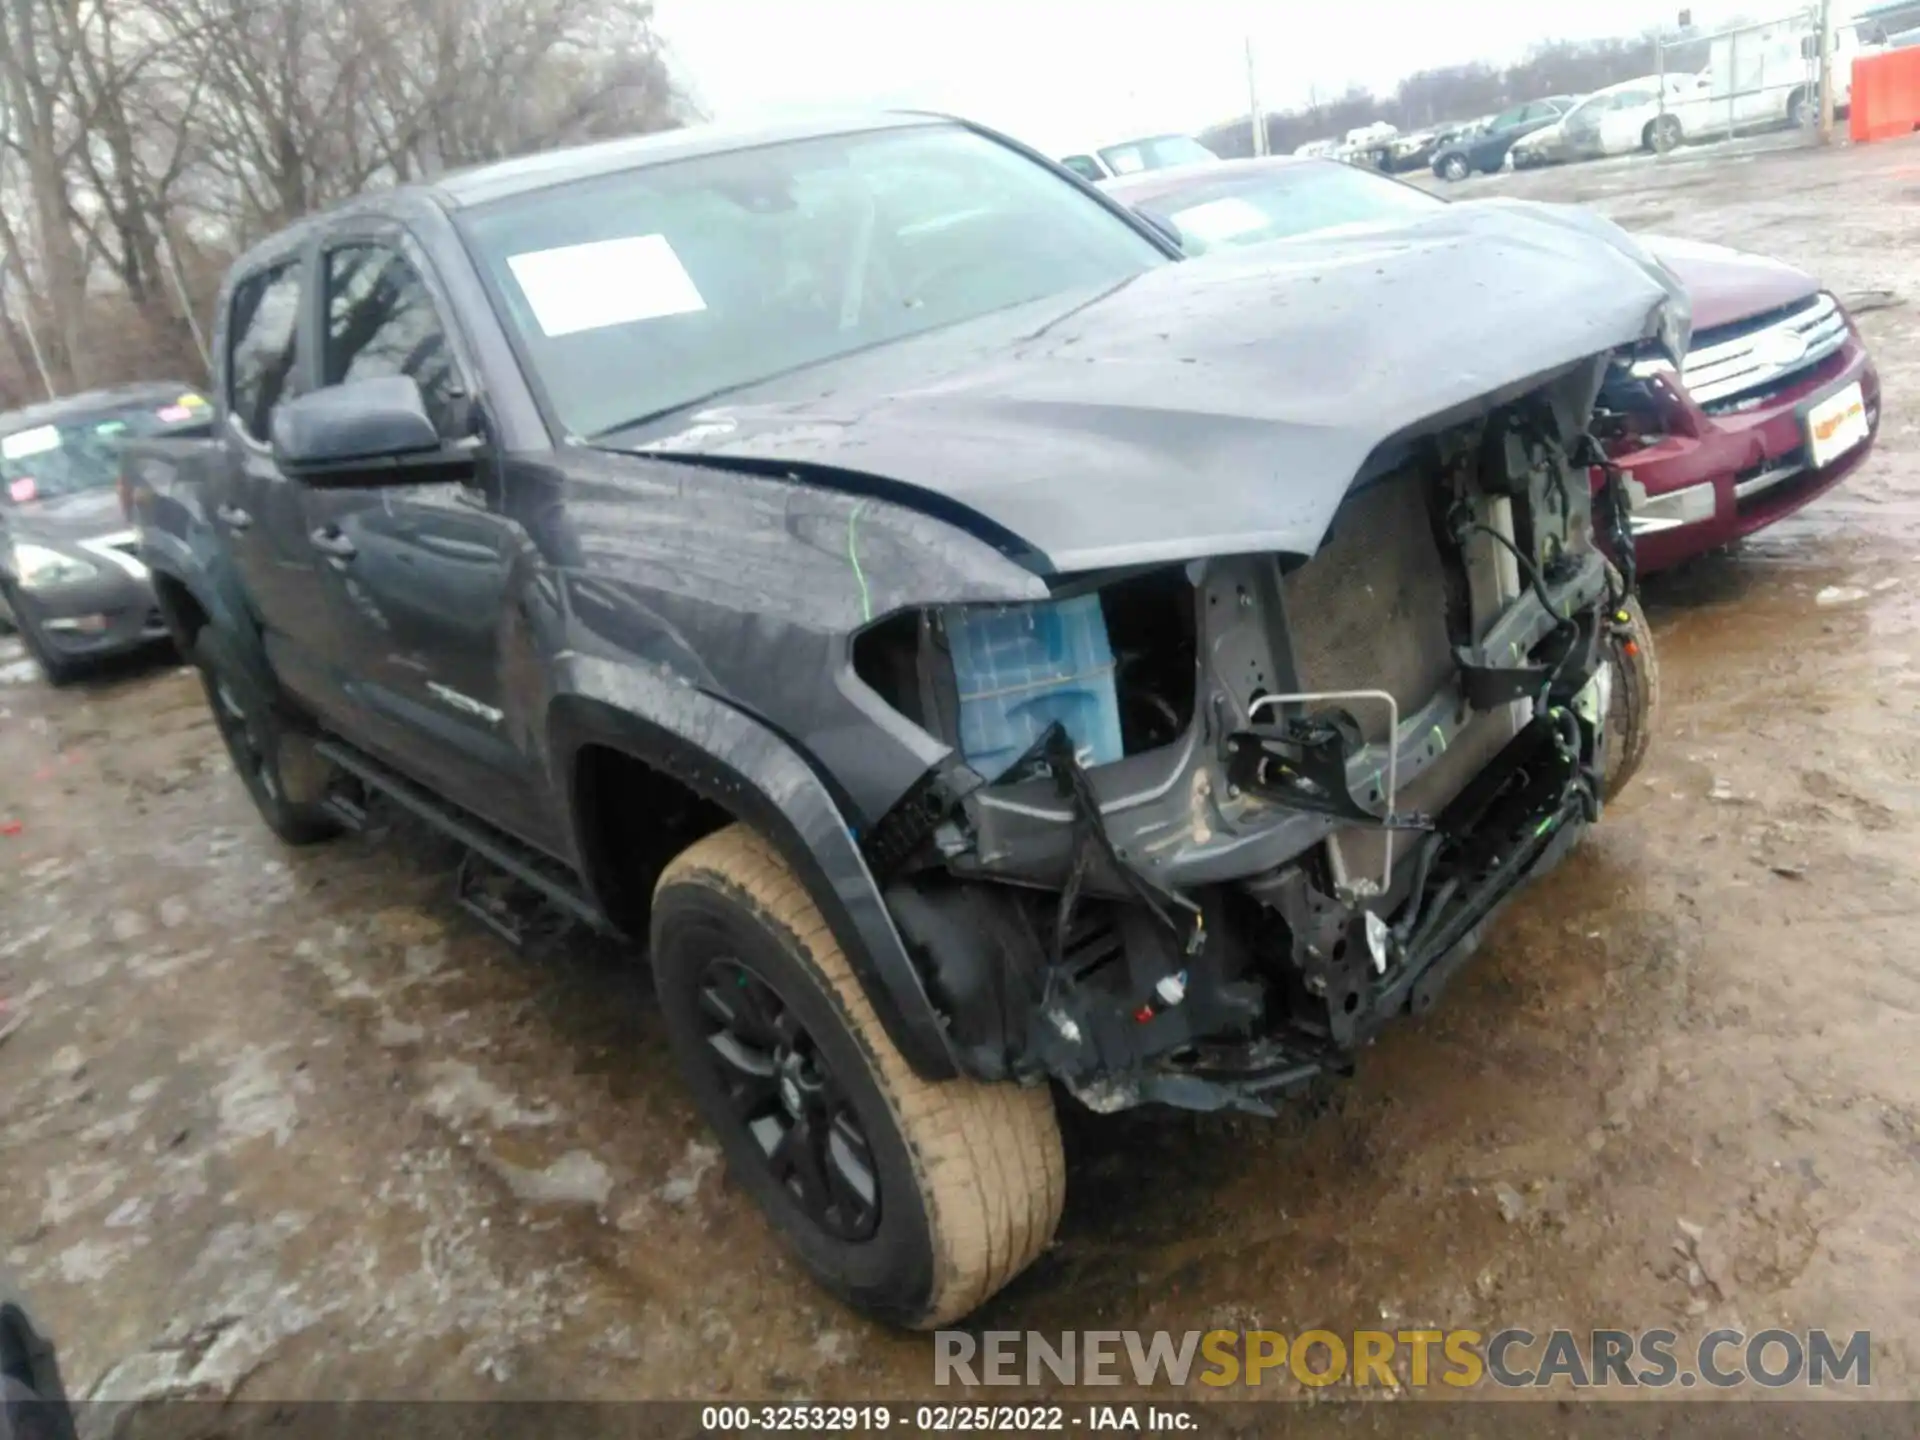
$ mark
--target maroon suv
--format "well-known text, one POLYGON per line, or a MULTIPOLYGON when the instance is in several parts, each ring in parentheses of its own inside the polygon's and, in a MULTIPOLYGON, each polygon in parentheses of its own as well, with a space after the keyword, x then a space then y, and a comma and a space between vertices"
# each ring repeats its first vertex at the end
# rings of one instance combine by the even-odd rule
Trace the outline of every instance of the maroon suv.
POLYGON ((1778 262, 1715 245, 1642 237, 1649 248, 1683 280, 1692 300, 1694 332, 1681 372, 1663 360, 1644 360, 1633 366, 1638 400, 1608 448, 1629 478, 1638 565, 1645 573, 1743 538, 1794 512, 1847 477, 1869 454, 1879 423, 1880 397, 1877 372, 1845 308, 1805 273, 1778 262))
MULTIPOLYGON (((1694 330, 1683 370, 1652 357, 1623 369, 1606 398, 1608 451, 1628 475, 1639 570, 1653 571, 1751 534, 1808 503, 1850 473, 1867 455, 1879 423, 1879 382, 1867 352, 1845 311, 1811 276, 1784 264, 1723 247, 1642 235, 1639 240, 1679 277, 1690 294, 1694 330)), ((1339 162, 1276 157, 1163 170, 1103 183, 1103 188, 1162 227, 1192 254, 1413 216, 1446 202, 1422 190, 1339 162)))

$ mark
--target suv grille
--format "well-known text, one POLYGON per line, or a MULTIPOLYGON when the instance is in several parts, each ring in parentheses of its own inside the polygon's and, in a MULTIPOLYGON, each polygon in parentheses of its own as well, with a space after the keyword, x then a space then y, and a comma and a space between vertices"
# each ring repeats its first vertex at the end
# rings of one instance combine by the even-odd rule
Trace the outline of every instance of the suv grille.
POLYGON ((1711 412, 1739 409, 1741 400, 1780 389, 1826 360, 1842 347, 1847 335, 1846 319, 1831 296, 1824 293, 1780 310, 1701 333, 1688 353, 1682 373, 1684 386, 1696 403, 1711 412))

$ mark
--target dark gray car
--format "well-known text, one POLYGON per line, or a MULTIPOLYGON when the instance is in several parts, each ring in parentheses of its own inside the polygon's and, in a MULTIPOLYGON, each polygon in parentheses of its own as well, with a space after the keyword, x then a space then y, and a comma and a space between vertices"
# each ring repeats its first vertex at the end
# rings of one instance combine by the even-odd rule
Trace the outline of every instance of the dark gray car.
POLYGON ((1577 104, 1578 97, 1555 96, 1513 107, 1490 119, 1484 127, 1456 137, 1436 147, 1430 162, 1434 174, 1449 181, 1463 180, 1475 172, 1492 173, 1501 169, 1511 148, 1520 139, 1558 121, 1577 104))
POLYGON ((212 409, 196 390, 175 381, 88 392, 0 415, 0 619, 15 626, 50 683, 63 683, 93 661, 166 641, 167 633, 118 490, 120 445, 129 438, 205 432, 212 409))
POLYGON ((1605 805, 1613 632, 1632 580, 1610 575, 1594 532, 1627 533, 1618 480, 1592 503, 1588 427, 1603 377, 1621 352, 1684 353, 1686 305, 1673 278, 1604 220, 1506 208, 1435 206, 1362 234, 1331 232, 1187 261, 1152 223, 1003 136, 939 116, 866 116, 753 132, 689 130, 537 156, 375 196, 271 239, 238 261, 221 298, 216 439, 129 445, 131 496, 168 623, 202 670, 217 725, 262 816, 289 841, 320 840, 382 800, 414 810, 588 922, 647 941, 666 1035, 736 1177, 816 1278, 860 1307, 910 1326, 951 1323, 1007 1283, 1049 1243, 1066 1188, 1053 1089, 1100 1111, 1148 1103, 1269 1113, 1283 1094, 1351 1059, 1394 1016, 1428 1007, 1508 897, 1567 853, 1605 805))

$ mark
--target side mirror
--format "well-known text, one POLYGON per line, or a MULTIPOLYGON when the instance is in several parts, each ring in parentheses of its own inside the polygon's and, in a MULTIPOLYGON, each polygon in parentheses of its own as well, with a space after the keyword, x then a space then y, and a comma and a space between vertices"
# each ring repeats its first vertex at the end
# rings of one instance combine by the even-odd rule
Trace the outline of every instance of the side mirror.
POLYGON ((445 444, 427 412, 415 379, 405 376, 367 378, 317 390, 277 405, 271 420, 271 446, 275 463, 285 475, 320 487, 412 483, 422 463, 444 459, 445 444))

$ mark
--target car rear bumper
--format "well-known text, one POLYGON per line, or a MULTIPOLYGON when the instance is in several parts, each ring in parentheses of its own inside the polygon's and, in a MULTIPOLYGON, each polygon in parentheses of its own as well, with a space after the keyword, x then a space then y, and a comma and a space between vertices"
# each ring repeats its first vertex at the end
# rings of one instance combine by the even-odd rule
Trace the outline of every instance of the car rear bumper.
POLYGON ((1660 570, 1753 534, 1796 512, 1841 482, 1865 460, 1877 438, 1880 416, 1880 384, 1876 368, 1857 334, 1850 333, 1843 347, 1785 388, 1746 408, 1710 413, 1674 387, 1669 391, 1673 432, 1654 443, 1613 457, 1631 482, 1636 506, 1636 560, 1642 573, 1660 570), (1855 384, 1861 387, 1870 428, 1866 439, 1820 468, 1810 465, 1806 416, 1811 407, 1855 384))

